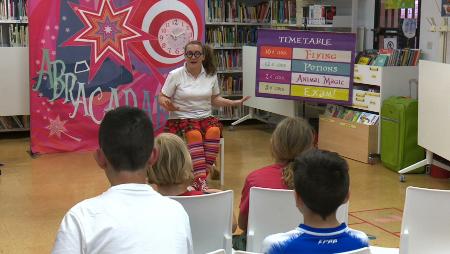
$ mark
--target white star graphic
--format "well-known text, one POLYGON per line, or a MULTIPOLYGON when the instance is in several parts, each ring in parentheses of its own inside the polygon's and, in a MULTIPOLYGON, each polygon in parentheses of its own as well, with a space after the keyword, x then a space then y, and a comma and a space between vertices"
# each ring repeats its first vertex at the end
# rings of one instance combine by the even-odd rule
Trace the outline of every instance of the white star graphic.
POLYGON ((108 34, 112 32, 112 28, 110 26, 106 26, 104 29, 104 31, 108 34))

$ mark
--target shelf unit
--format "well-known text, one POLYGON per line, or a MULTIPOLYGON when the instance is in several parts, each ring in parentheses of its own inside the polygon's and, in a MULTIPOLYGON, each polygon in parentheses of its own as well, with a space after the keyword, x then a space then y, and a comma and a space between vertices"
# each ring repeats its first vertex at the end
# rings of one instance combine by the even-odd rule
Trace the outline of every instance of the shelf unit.
MULTIPOLYGON (((224 74, 235 79, 239 77, 242 79, 242 46, 247 45, 256 45, 257 39, 257 34, 256 30, 261 27, 279 29, 307 29, 348 31, 357 32, 359 26, 368 28, 358 30, 363 31, 373 29, 373 14, 368 15, 364 12, 364 17, 357 15, 362 11, 358 8, 369 9, 374 9, 369 6, 375 6, 375 0, 205 0, 205 34, 206 42, 213 46, 216 52, 219 63, 218 74, 224 74), (304 18, 303 7, 316 4, 336 6, 336 14, 333 19, 332 24, 310 24, 304 18), (237 51, 238 57, 237 64, 233 66, 235 58, 232 65, 225 65, 222 63, 228 63, 227 57, 225 52, 229 52, 228 56, 232 55, 237 51), (280 11, 280 6, 286 6, 282 15, 280 11), (363 19, 372 16, 371 23, 363 19)), ((236 118, 230 117, 233 120, 237 120, 243 116, 236 115, 236 118)), ((366 40, 371 41, 371 38, 365 38, 363 33, 362 41, 366 40)), ((224 89, 224 85, 220 83, 223 92, 230 89, 224 89)), ((223 97, 228 97, 228 93, 222 93, 223 97)))
POLYGON ((26 1, 10 0, 10 1, 0 1, 0 54, 3 61, 0 61, 0 75, 2 78, 0 82, 0 132, 4 132, 29 131, 29 116, 30 112, 29 99, 29 62, 28 39, 28 20, 26 14, 26 1))
MULTIPOLYGON (((418 66, 390 66, 384 67, 355 64, 354 73, 354 79, 353 102, 349 107, 359 110, 369 111, 372 113, 380 114, 383 101, 391 96, 407 96, 417 98, 417 90, 418 70, 418 66)), ((336 118, 328 117, 329 118, 321 117, 319 125, 319 148, 337 152, 344 156, 364 162, 371 163, 371 154, 380 154, 381 129, 379 124, 380 119, 375 126, 365 125, 336 118)))
MULTIPOLYGON (((251 44, 255 45, 257 40, 257 27, 271 27, 272 13, 269 13, 269 7, 274 5, 273 1, 246 1, 228 0, 224 1, 210 0, 205 0, 205 6, 206 42, 214 47, 218 61, 218 76, 222 97, 237 98, 242 97, 242 86, 243 82, 242 75, 242 46, 251 44), (256 17, 258 7, 260 17, 256 17), (268 19, 263 20, 263 13, 268 19), (246 15, 244 13, 248 14, 252 13, 254 16, 246 15)), ((249 109, 244 106, 234 108, 227 107, 214 109, 214 114, 218 116, 221 120, 237 120, 249 113, 249 109)), ((288 1, 294 3, 296 1, 288 1)))

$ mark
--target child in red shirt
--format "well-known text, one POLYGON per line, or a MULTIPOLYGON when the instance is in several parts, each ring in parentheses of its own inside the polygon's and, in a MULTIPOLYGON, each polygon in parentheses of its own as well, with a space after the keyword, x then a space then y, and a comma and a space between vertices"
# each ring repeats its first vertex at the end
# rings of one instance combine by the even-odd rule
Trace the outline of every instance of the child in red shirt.
POLYGON ((249 206, 249 193, 251 187, 260 187, 278 189, 293 189, 293 172, 292 163, 296 157, 313 146, 314 140, 314 131, 307 121, 301 118, 294 118, 288 117, 281 121, 277 126, 272 135, 270 142, 272 155, 275 160, 274 164, 256 170, 252 172, 247 176, 242 192, 240 206, 240 211, 238 219, 238 226, 245 232, 240 236, 234 237, 233 244, 235 249, 245 250, 245 245, 249 206))

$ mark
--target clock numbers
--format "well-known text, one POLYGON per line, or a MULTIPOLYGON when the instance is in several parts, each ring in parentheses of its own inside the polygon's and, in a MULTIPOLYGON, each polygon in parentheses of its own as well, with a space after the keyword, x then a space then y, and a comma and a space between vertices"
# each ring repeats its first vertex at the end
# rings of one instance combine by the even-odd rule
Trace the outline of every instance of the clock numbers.
POLYGON ((177 18, 175 19, 170 19, 163 23, 160 28, 158 34, 158 41, 160 46, 162 50, 168 54, 178 56, 182 55, 184 52, 184 46, 191 40, 193 40, 193 35, 192 28, 189 23, 182 19, 177 18))
POLYGON ((144 17, 142 25, 142 30, 154 35, 157 39, 153 40, 143 40, 143 46, 149 55, 159 67, 160 63, 162 66, 178 64, 184 60, 184 47, 189 41, 201 38, 202 28, 204 24, 202 19, 201 12, 196 3, 199 1, 182 0, 169 0, 159 1, 153 0, 141 2, 152 2, 144 17))

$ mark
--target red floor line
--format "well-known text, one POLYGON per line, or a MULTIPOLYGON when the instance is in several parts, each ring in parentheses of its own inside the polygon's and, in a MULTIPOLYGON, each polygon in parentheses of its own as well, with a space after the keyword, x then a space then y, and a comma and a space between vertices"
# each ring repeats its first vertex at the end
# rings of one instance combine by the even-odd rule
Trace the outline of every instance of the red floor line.
POLYGON ((358 217, 353 215, 355 217, 358 219, 362 220, 363 221, 368 224, 380 229, 398 238, 398 236, 394 234, 395 233, 389 231, 385 229, 370 222, 358 217))
POLYGON ((402 212, 404 211, 402 211, 397 208, 389 207, 391 208, 385 208, 369 209, 365 210, 353 211, 349 212, 352 213, 367 212, 373 211, 386 210, 393 209, 398 210, 402 212))
POLYGON ((402 210, 398 208, 394 208, 394 207, 392 208, 403 213, 403 210, 402 210))
POLYGON ((347 225, 351 226, 354 225, 363 224, 367 222, 357 222, 355 223, 350 223, 347 225))

